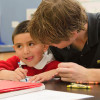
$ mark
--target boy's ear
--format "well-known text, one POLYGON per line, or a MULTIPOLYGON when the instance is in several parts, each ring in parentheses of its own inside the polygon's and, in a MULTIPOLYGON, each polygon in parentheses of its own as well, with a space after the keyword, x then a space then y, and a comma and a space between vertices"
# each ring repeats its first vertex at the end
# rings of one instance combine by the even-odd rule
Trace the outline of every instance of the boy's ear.
POLYGON ((46 52, 48 50, 49 46, 50 45, 44 45, 44 52, 46 52))
POLYGON ((15 46, 13 44, 13 48, 15 51, 15 46))

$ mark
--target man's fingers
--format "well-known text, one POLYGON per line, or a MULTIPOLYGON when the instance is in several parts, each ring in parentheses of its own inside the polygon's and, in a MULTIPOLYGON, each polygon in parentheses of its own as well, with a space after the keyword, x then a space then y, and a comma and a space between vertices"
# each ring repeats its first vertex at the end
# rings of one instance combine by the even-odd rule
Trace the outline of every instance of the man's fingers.
POLYGON ((58 64, 58 68, 69 68, 75 66, 75 63, 69 62, 65 63, 60 63, 58 64))
POLYGON ((60 77, 65 78, 72 78, 72 74, 59 74, 60 77))
POLYGON ((62 74, 60 73, 66 74, 73 73, 73 69, 71 68, 57 68, 58 75, 59 73, 62 74))
POLYGON ((61 78, 62 81, 70 82, 74 82, 76 81, 70 78, 61 78))

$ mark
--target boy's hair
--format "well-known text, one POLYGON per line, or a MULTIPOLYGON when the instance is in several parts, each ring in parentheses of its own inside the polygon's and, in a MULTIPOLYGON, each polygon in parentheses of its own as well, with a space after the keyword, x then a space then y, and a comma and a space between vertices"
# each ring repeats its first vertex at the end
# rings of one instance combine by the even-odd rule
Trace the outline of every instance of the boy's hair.
POLYGON ((42 0, 42 1, 38 8, 34 14, 33 17, 28 26, 29 31, 31 35, 34 40, 39 41, 45 44, 56 43, 58 43, 62 41, 67 40, 72 36, 71 32, 77 30, 79 32, 80 30, 84 30, 85 29, 84 26, 87 22, 87 18, 86 13, 84 9, 80 4, 78 1, 74 0, 42 0))
POLYGON ((19 24, 18 25, 15 29, 12 35, 12 41, 14 45, 14 38, 16 35, 29 32, 27 29, 28 23, 29 25, 29 20, 25 20, 27 21, 24 21, 19 24))

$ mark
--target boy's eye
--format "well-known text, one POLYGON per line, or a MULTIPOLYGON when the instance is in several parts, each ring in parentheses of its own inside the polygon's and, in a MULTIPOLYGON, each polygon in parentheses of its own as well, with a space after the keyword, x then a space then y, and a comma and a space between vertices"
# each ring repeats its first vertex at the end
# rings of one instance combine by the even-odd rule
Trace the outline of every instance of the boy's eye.
POLYGON ((17 48, 21 48, 23 46, 19 45, 18 44, 17 48))
POLYGON ((29 46, 34 46, 34 43, 29 43, 29 46))

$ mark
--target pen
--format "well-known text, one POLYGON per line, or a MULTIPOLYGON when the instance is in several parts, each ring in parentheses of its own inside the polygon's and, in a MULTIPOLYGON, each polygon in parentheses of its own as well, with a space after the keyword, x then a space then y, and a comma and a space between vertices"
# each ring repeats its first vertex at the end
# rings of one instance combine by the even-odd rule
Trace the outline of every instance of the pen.
POLYGON ((71 85, 67 85, 67 88, 71 88, 82 89, 89 89, 93 87, 81 84, 72 83, 71 85))
MULTIPOLYGON (((20 63, 19 61, 18 63, 19 67, 22 68, 21 64, 20 63)), ((25 76, 25 80, 27 83, 27 78, 25 76)))

